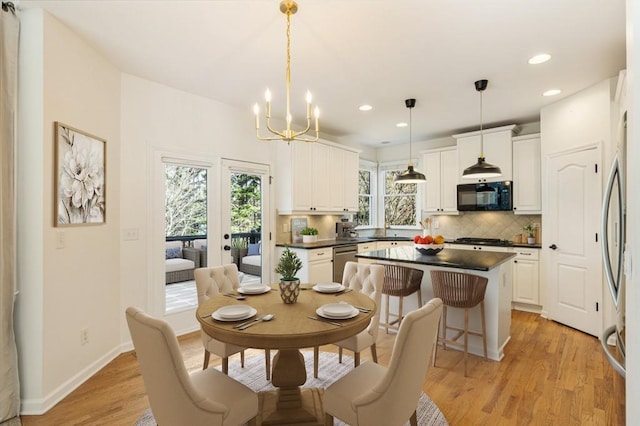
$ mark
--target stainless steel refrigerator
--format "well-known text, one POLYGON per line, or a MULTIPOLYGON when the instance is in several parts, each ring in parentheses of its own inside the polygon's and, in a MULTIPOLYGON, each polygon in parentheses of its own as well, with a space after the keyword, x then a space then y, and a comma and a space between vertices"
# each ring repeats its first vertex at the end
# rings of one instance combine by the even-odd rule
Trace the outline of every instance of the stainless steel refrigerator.
POLYGON ((618 127, 618 139, 616 153, 610 169, 603 202, 602 223, 602 232, 603 238, 602 245, 605 274, 607 285, 616 309, 616 323, 607 327, 601 339, 601 343, 607 358, 614 368, 621 376, 626 378, 625 353, 626 332, 625 303, 625 287, 626 283, 624 267, 625 263, 626 223, 626 182, 625 175, 626 165, 625 161, 626 139, 626 114, 623 114, 618 127), (607 343, 609 338, 614 338, 617 352, 607 343))

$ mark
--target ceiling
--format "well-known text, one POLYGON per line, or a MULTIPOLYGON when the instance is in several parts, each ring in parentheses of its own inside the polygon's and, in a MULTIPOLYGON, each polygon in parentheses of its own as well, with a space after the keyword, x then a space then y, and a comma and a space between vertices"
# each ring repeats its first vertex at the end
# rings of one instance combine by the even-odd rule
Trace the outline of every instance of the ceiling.
MULTIPOLYGON (((309 89, 320 108, 320 129, 339 141, 375 146, 408 143, 409 129, 395 127, 398 122, 410 120, 403 100, 416 97, 417 103, 412 112, 412 140, 421 141, 480 128, 480 100, 473 81, 486 78, 490 82, 482 97, 484 127, 538 121, 540 108, 616 74, 625 67, 625 0, 315 0, 298 0, 299 12, 291 17, 291 106, 294 128, 305 119, 304 93, 309 89), (543 51, 552 55, 551 61, 538 65, 528 65, 528 58, 543 51), (554 87, 563 91, 555 97, 543 97, 541 93, 554 87), (374 106, 370 112, 359 111, 359 105, 366 103, 374 106)), ((247 126, 253 126, 253 103, 263 104, 266 87, 273 93, 272 116, 285 116, 286 18, 279 10, 279 0, 214 0, 204 1, 20 0, 19 9, 43 8, 85 39, 124 72, 247 110, 247 126)))

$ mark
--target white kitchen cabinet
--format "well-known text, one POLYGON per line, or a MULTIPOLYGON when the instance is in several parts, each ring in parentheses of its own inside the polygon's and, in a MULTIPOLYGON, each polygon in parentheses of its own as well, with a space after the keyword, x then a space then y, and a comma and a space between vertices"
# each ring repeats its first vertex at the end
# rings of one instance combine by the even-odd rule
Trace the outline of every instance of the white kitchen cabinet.
MULTIPOLYGON (((333 282, 333 252, 332 247, 319 249, 308 249, 290 248, 290 250, 297 254, 303 265, 300 271, 296 274, 302 283, 333 282)), ((276 253, 278 260, 284 250, 283 247, 277 247, 276 253)))
POLYGON ((433 214, 458 214, 457 206, 458 162, 457 147, 450 147, 448 148, 425 151, 423 153, 423 161, 426 178, 426 182, 424 186, 423 209, 425 212, 433 214))
POLYGON ((493 246, 485 245, 476 245, 462 244, 448 243, 450 248, 462 250, 474 250, 478 251, 497 252, 510 252, 510 247, 493 246))
POLYGON ((371 242, 363 243, 359 243, 357 249, 358 253, 369 252, 378 250, 377 249, 377 242, 373 241, 371 242))
POLYGON ((458 164, 458 183, 462 184, 466 183, 487 182, 509 181, 513 180, 512 167, 512 136, 518 130, 518 126, 514 125, 510 125, 491 129, 486 129, 482 131, 483 143, 481 148, 480 131, 453 135, 457 142, 458 164), (502 171, 502 175, 494 178, 471 179, 462 177, 464 170, 477 162, 481 150, 484 155, 486 162, 498 166, 502 171))
POLYGON ((275 173, 275 192, 277 209, 280 214, 324 214, 352 212, 357 211, 358 171, 358 163, 359 155, 358 151, 327 142, 307 143, 293 142, 289 144, 279 144, 276 149, 277 155, 275 173))
POLYGON ((513 307, 516 309, 539 312, 539 305, 540 301, 539 294, 539 250, 516 247, 512 250, 516 253, 516 257, 513 261, 513 307))
POLYGON ((384 250, 384 249, 400 247, 405 246, 412 246, 414 242, 410 241, 378 241, 376 242, 377 250, 384 250))
POLYGON ((343 208, 344 212, 356 213, 358 210, 359 186, 359 153, 354 151, 343 150, 344 160, 344 166, 341 175, 343 175, 343 179, 341 183, 344 189, 344 197, 343 208))
POLYGON ((541 166, 540 133, 525 135, 513 138, 513 210, 515 214, 541 214, 541 166))

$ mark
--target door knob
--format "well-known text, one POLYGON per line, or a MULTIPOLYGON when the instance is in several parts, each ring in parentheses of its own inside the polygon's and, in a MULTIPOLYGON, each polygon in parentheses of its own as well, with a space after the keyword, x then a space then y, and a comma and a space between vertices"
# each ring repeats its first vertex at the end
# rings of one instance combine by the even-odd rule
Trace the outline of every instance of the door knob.
POLYGON ((553 244, 549 246, 550 249, 555 250, 559 247, 556 246, 556 244, 553 244))
POLYGON ((231 247, 228 245, 224 245, 223 248, 225 251, 230 251, 231 247))
POLYGON ((224 234, 223 238, 226 240, 228 240, 230 237, 230 235, 228 234, 224 234))

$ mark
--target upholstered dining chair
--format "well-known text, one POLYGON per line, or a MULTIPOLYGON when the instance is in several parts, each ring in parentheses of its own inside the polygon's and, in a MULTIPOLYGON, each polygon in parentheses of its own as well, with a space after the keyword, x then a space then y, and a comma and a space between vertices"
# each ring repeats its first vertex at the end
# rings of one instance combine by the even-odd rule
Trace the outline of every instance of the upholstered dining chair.
MULTIPOLYGON (((352 262, 346 262, 343 273, 342 285, 346 287, 365 294, 375 301, 377 308, 375 313, 366 329, 356 335, 341 341, 333 343, 339 347, 339 362, 342 362, 343 349, 347 349, 354 352, 354 368, 360 364, 360 352, 370 347, 373 361, 377 363, 376 339, 378 335, 380 318, 380 307, 385 270, 383 265, 367 264, 352 262)), ((314 347, 314 377, 318 378, 318 369, 319 347, 314 347)))
MULTIPOLYGON (((240 286, 237 266, 233 264, 197 269, 194 273, 196 283, 198 303, 200 305, 212 297, 220 294, 231 293, 237 290, 240 286)), ((228 372, 228 357, 239 352, 241 356, 241 364, 244 368, 244 352, 245 348, 219 341, 211 337, 201 329, 201 335, 205 351, 204 358, 203 369, 207 369, 209 362, 211 352, 222 359, 222 370, 226 375, 228 372)), ((265 350, 266 376, 268 381, 270 378, 270 350, 265 350)))
POLYGON ((367 362, 354 369, 328 387, 324 393, 323 399, 325 414, 325 426, 333 425, 334 416, 351 425, 401 425, 409 419, 411 425, 417 426, 417 416, 416 409, 422 390, 422 386, 430 364, 430 358, 442 310, 442 301, 435 297, 422 307, 406 315, 400 325, 393 348, 389 366, 385 368, 375 363, 367 362))
POLYGON ((194 372, 190 375, 186 370, 177 339, 169 324, 164 321, 153 318, 137 308, 129 307, 126 311, 126 317, 154 418, 159 425, 238 425, 248 423, 255 426, 258 409, 258 398, 256 393, 241 383, 214 369, 194 372))

